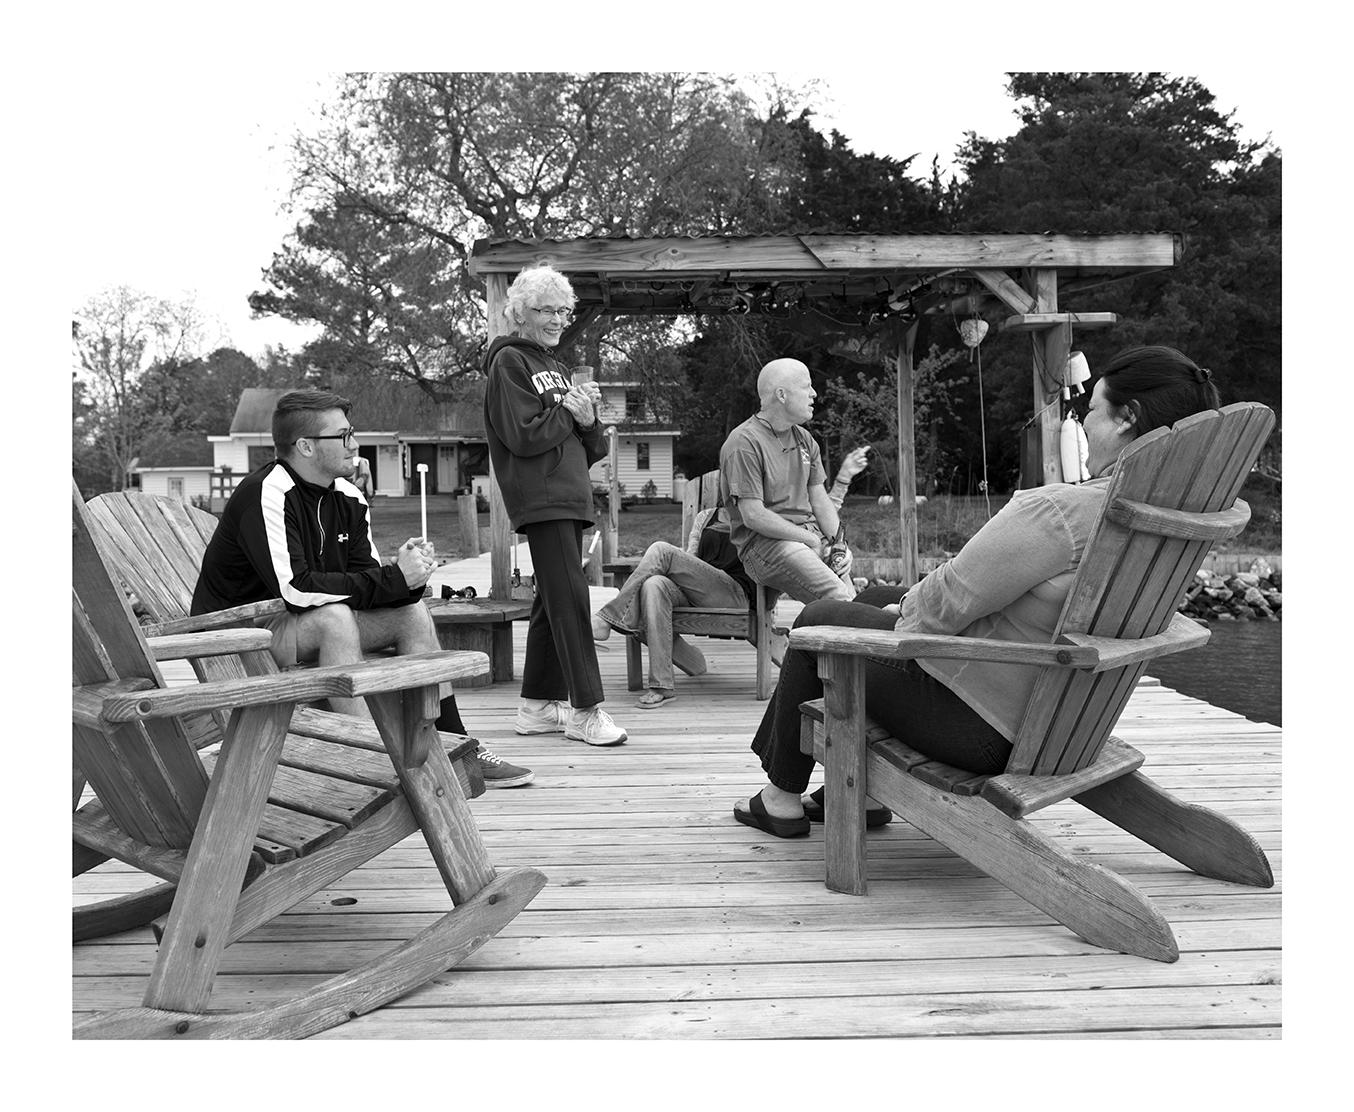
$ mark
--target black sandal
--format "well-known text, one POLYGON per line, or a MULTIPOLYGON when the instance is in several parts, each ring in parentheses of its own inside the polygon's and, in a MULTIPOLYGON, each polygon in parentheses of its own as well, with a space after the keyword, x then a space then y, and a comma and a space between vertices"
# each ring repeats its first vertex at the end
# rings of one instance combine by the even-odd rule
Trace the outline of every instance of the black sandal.
POLYGON ((733 813, 736 820, 742 824, 754 827, 777 838, 789 838, 807 835, 810 831, 810 821, 805 817, 794 819, 783 819, 772 816, 765 810, 760 791, 749 799, 749 811, 742 811, 735 806, 733 813))
MULTIPOLYGON (((804 803, 805 818, 812 823, 820 823, 824 821, 824 805, 825 787, 820 787, 808 796, 808 801, 804 803)), ((890 808, 880 805, 866 808, 866 828, 873 829, 888 824, 894 818, 890 808)))

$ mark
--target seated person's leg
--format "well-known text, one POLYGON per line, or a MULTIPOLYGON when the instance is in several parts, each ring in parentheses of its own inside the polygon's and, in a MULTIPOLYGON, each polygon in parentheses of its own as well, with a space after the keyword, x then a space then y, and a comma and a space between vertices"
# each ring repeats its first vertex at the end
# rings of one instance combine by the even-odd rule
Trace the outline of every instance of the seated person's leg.
MULTIPOLYGON (((793 824, 784 831, 808 832, 801 797, 807 787, 815 764, 813 758, 800 751, 800 702, 823 696, 823 685, 818 675, 816 654, 792 648, 784 657, 778 682, 751 745, 768 777, 768 785, 760 791, 761 805, 773 820, 793 824)), ((807 604, 794 623, 795 628, 810 625, 839 625, 859 628, 892 629, 894 617, 874 607, 835 600, 822 600, 807 604)), ((749 814, 751 801, 737 807, 736 811, 749 814)))
POLYGON ((437 651, 440 647, 433 622, 427 607, 417 602, 408 605, 359 611, 355 611, 363 652, 369 652, 392 648, 400 655, 437 651))
MULTIPOLYGON (((426 606, 417 601, 404 606, 380 608, 355 612, 363 652, 369 652, 393 648, 400 656, 437 651, 440 647, 434 623, 426 606)), ((459 713, 451 683, 440 684, 440 711, 435 724, 438 730, 465 735, 467 731, 459 713)))
POLYGON ((822 599, 850 601, 855 593, 824 564, 817 554, 805 545, 790 541, 772 540, 760 537, 748 544, 741 554, 744 569, 755 582, 777 589, 804 603, 822 599))
POLYGON ((900 585, 893 586, 880 584, 868 587, 859 592, 854 598, 855 602, 880 608, 889 605, 898 605, 908 589, 900 585))
POLYGON ((650 544, 614 599, 602 606, 593 617, 592 624, 594 639, 605 640, 612 629, 629 634, 642 633, 641 594, 645 584, 653 575, 665 575, 675 553, 682 554, 682 550, 667 542, 659 541, 650 544))
MULTIPOLYGON (((664 575, 652 575, 643 585, 640 595, 640 614, 643 624, 643 640, 647 643, 649 663, 647 685, 649 690, 637 703, 642 709, 655 706, 674 694, 672 608, 686 601, 683 592, 664 575)), ((699 651, 688 645, 699 659, 700 670, 704 672, 704 660, 699 651)))
MULTIPOLYGON (((317 662, 321 667, 361 662, 362 657, 362 641, 355 612, 344 603, 333 603, 306 611, 294 617, 297 662, 317 662)), ((331 696, 328 701, 332 711, 371 719, 364 699, 346 699, 331 696)))

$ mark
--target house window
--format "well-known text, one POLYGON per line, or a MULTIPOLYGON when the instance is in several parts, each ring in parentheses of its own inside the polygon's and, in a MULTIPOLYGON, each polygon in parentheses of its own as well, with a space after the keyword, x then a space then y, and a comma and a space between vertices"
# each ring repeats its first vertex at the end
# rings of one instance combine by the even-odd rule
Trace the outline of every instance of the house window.
POLYGON ((636 463, 637 469, 646 471, 650 469, 650 444, 646 441, 641 441, 636 443, 636 463))
POLYGON ((168 487, 167 494, 172 498, 182 501, 184 500, 184 481, 182 477, 169 477, 167 481, 168 487))
POLYGON ((625 416, 627 420, 634 421, 642 420, 644 416, 644 405, 641 393, 638 389, 625 389, 625 416))

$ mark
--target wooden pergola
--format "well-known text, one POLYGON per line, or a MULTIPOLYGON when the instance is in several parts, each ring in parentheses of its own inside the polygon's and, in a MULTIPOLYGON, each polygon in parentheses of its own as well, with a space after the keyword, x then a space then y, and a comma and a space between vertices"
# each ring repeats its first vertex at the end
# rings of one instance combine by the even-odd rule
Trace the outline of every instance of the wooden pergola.
MULTIPOLYGON (((997 321, 1001 330, 1032 332, 1032 411, 1038 432, 1042 483, 1063 480, 1058 444, 1059 406, 1072 330, 1114 325, 1115 313, 1060 311, 1059 300, 1114 281, 1171 267, 1179 261, 1184 243, 1177 233, 1092 235, 1020 234, 870 235, 802 235, 633 239, 604 237, 532 241, 479 241, 473 249, 469 272, 485 281, 490 340, 503 333, 507 286, 518 271, 545 261, 568 277, 578 297, 577 316, 562 344, 602 314, 658 315, 819 312, 833 320, 857 321, 862 332, 882 333, 898 358, 898 501, 904 574, 910 582, 917 576, 917 544, 912 379, 917 323, 927 314, 977 315, 997 321)), ((509 524, 496 480, 491 485, 491 598, 510 597, 509 524)))

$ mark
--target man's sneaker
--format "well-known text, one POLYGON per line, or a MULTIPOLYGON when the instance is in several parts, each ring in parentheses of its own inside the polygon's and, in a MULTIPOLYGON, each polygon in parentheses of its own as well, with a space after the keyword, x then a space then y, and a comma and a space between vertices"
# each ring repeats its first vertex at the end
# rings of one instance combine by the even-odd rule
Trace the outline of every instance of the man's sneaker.
POLYGON ((608 746, 622 744, 628 736, 624 729, 616 725, 607 712, 597 706, 583 710, 573 709, 564 733, 567 739, 582 741, 593 746, 608 746))
POLYGON ((520 735, 545 734, 565 731, 571 709, 564 702, 555 700, 545 701, 540 708, 532 708, 526 700, 520 700, 514 722, 514 731, 520 735))
POLYGON ((611 636, 612 628, 601 616, 594 614, 591 619, 591 628, 594 641, 605 641, 611 636))
POLYGON ((509 788, 521 786, 531 783, 534 778, 534 773, 525 767, 517 766, 503 760, 480 743, 476 753, 486 788, 509 788))

